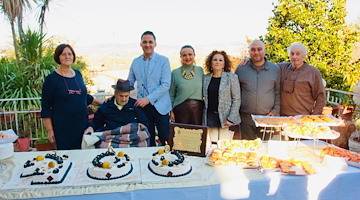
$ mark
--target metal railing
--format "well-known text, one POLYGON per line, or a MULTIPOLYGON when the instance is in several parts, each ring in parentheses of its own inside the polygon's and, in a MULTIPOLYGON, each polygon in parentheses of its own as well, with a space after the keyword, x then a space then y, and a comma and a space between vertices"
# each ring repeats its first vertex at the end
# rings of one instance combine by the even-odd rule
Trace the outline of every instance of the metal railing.
MULTIPOLYGON (((31 141, 35 141, 41 137, 47 135, 45 128, 40 117, 41 110, 39 105, 39 107, 35 106, 40 104, 41 97, 36 97, 34 98, 26 98, 4 99, 0 99, 0 130, 4 130, 13 129, 17 133, 19 137, 30 137, 31 141), (33 105, 31 106, 23 106, 25 105, 33 105)), ((93 94, 93 96, 98 99, 103 100, 108 97, 114 95, 112 94, 100 93, 93 94)))
MULTIPOLYGON (((30 108, 26 107, 25 109, 23 105, 40 105, 40 101, 41 97, 35 98, 27 98, 5 99, 0 99, 0 105, 12 105, 10 106, 0 106, 0 130, 12 129, 20 136, 29 136, 32 141, 36 140, 46 133, 44 126, 40 117, 40 108, 32 107, 30 108)), ((337 105, 343 103, 343 96, 347 94, 350 99, 354 96, 360 96, 360 94, 357 94, 350 92, 326 88, 326 97, 329 104, 337 105)), ((108 93, 100 92, 93 95, 96 98, 102 100, 113 95, 108 93)), ((360 119, 360 110, 358 107, 355 111, 355 115, 356 119, 360 119)), ((136 96, 133 93, 132 96, 136 96)))
POLYGON ((356 105, 352 103, 354 102, 352 100, 354 96, 360 97, 360 94, 355 93, 351 92, 343 91, 329 88, 325 88, 326 94, 326 99, 328 104, 333 105, 337 105, 345 103, 348 103, 355 105, 355 108, 353 116, 353 119, 360 119, 360 105, 356 105), (343 102, 346 101, 348 102, 343 102))
POLYGON ((31 138, 37 139, 41 133, 44 129, 42 122, 40 118, 40 108, 35 105, 40 105, 40 97, 36 98, 26 98, 4 99, 0 99, 0 105, 2 105, 0 108, 0 130, 13 129, 18 135, 23 137, 27 136, 31 138), (25 105, 34 105, 32 106, 23 106, 25 105))
POLYGON ((337 105, 343 103, 344 99, 345 96, 348 95, 347 99, 351 98, 351 100, 353 96, 357 96, 360 97, 360 94, 358 94, 350 92, 344 91, 328 88, 326 88, 325 91, 326 91, 327 103, 337 105))

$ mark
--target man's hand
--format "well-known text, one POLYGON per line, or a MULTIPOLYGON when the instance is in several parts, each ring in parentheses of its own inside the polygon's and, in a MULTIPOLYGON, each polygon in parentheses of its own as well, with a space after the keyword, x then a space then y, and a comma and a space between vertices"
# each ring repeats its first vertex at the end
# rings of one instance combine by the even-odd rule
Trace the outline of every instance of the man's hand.
POLYGON ((105 103, 110 100, 113 96, 106 98, 104 98, 106 99, 102 102, 105 103))
POLYGON ((243 58, 243 60, 242 58, 239 64, 239 65, 243 66, 247 64, 249 61, 249 59, 247 58, 243 58))
POLYGON ((143 98, 141 98, 136 101, 134 105, 139 107, 143 107, 142 108, 149 104, 151 102, 145 97, 143 98))
POLYGON ((87 133, 91 133, 90 134, 94 132, 94 131, 93 127, 90 126, 86 129, 85 130, 83 134, 86 135, 87 133))
POLYGON ((170 111, 170 120, 171 122, 175 122, 175 116, 173 112, 174 111, 170 111))
MULTIPOLYGON (((94 98, 92 102, 91 101, 91 105, 99 106, 104 103, 104 101, 97 99, 94 98)), ((106 101, 108 100, 107 98, 106 101)))

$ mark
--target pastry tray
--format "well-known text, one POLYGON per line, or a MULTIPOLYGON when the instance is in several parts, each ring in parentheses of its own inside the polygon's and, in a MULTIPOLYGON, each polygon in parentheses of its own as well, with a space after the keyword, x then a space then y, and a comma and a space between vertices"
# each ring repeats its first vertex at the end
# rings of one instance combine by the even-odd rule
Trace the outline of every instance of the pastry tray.
MULTIPOLYGON (((337 158, 341 158, 345 159, 345 162, 350 166, 351 166, 355 167, 360 168, 360 162, 349 161, 350 158, 347 156, 337 156, 325 154, 325 155, 322 156, 327 156, 337 158)), ((352 154, 360 154, 357 152, 355 152, 340 148, 341 147, 333 146, 333 147, 342 150, 340 151, 349 152, 352 154)))
POLYGON ((261 139, 259 138, 258 138, 254 140, 219 140, 217 143, 217 147, 221 149, 225 149, 229 148, 239 150, 245 152, 251 151, 256 152, 261 152, 265 151, 265 147, 261 139), (259 144, 255 146, 252 146, 249 144, 256 142, 259 144), (231 145, 231 147, 224 145, 224 143, 230 143, 231 145), (248 144, 250 145, 247 145, 248 144))
POLYGON ((329 140, 337 139, 340 135, 340 133, 336 131, 332 130, 331 129, 332 134, 330 135, 325 135, 321 136, 321 134, 319 137, 315 137, 310 135, 303 135, 287 132, 285 129, 284 132, 282 133, 284 133, 289 137, 296 139, 310 139, 308 140, 317 139, 331 139, 329 140))
MULTIPOLYGON (((260 166, 259 171, 262 173, 278 173, 284 175, 290 175, 301 176, 312 175, 311 173, 307 173, 301 166, 295 165, 291 166, 289 169, 289 173, 283 172, 280 166, 279 166, 275 168, 266 168, 262 165, 261 158, 259 160, 260 166)), ((273 157, 274 158, 278 160, 280 159, 273 157)), ((311 163, 312 167, 314 166, 311 163)))
POLYGON ((297 166, 292 166, 290 169, 291 173, 286 173, 282 172, 280 167, 272 169, 265 169, 261 167, 260 169, 259 167, 259 169, 261 173, 269 173, 273 172, 278 173, 283 175, 287 175, 302 176, 306 176, 311 175, 313 174, 309 174, 304 171, 301 167, 297 166))
POLYGON ((328 114, 326 115, 298 115, 294 116, 295 119, 301 123, 302 121, 298 120, 302 117, 314 117, 325 116, 329 117, 332 121, 333 122, 310 122, 317 126, 340 126, 343 122, 343 120, 341 120, 333 116, 333 115, 328 114))
POLYGON ((355 167, 360 168, 360 162, 356 162, 348 161, 346 159, 346 163, 350 166, 351 166, 355 167))
POLYGON ((286 116, 272 116, 256 115, 252 115, 252 118, 255 123, 256 127, 281 127, 292 124, 297 123, 303 123, 303 121, 299 120, 300 118, 305 117, 315 117, 326 116, 328 117, 333 121, 329 122, 310 122, 317 126, 338 126, 342 124, 343 122, 342 120, 338 119, 331 115, 306 115, 286 116))
MULTIPOLYGON (((210 157, 212 153, 215 149, 211 149, 207 155, 205 160, 205 164, 215 167, 216 166, 236 166, 240 168, 247 169, 258 169, 260 167, 259 160, 259 154, 257 153, 256 159, 253 161, 255 161, 254 165, 251 166, 246 164, 245 162, 234 163, 221 165, 218 165, 210 161, 210 157)), ((251 151, 244 151, 236 150, 236 152, 250 153, 249 152, 251 151)))
POLYGON ((298 122, 295 117, 289 116, 291 117, 280 116, 282 117, 277 116, 273 116, 257 115, 251 115, 254 122, 257 127, 280 127, 295 123, 297 123, 298 122))

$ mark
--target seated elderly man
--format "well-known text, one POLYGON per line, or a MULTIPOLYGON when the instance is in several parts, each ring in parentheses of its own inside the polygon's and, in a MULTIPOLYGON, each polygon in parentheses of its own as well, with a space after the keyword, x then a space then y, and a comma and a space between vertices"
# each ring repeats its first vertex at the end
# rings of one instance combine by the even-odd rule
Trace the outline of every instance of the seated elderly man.
POLYGON ((149 146, 149 138, 150 136, 147 127, 149 122, 141 107, 135 107, 134 104, 136 100, 130 97, 130 91, 134 89, 127 80, 118 79, 116 85, 111 85, 115 90, 113 97, 99 107, 95 114, 94 118, 87 129, 84 132, 84 140, 88 141, 90 133, 93 137, 92 141, 96 140, 95 146, 96 148, 108 147, 109 143, 114 147, 149 146), (102 131, 104 132, 93 134, 94 131, 102 131))

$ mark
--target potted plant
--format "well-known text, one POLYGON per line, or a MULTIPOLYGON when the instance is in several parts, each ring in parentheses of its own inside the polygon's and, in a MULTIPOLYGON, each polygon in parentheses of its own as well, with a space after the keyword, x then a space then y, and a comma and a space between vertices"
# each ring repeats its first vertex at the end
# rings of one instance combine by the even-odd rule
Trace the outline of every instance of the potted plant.
POLYGON ((13 113, 8 113, 4 112, 1 108, 0 111, 0 122, 3 123, 8 123, 13 121, 15 117, 15 114, 13 113))
POLYGON ((19 115, 19 123, 17 128, 16 131, 19 138, 17 139, 16 148, 17 151, 27 151, 31 150, 30 145, 30 140, 32 133, 36 130, 34 126, 34 121, 27 112, 26 114, 19 115))
POLYGON ((41 116, 41 109, 37 107, 32 107, 34 108, 30 108, 30 110, 35 118, 40 118, 41 116))
POLYGON ((36 141, 35 144, 35 148, 39 151, 55 150, 56 149, 56 145, 48 140, 46 131, 40 130, 36 130, 37 133, 39 137, 36 141))
POLYGON ((343 119, 345 121, 352 121, 352 118, 355 108, 356 107, 352 97, 350 95, 344 94, 341 96, 340 97, 341 101, 339 105, 338 104, 339 110, 339 118, 343 119))
POLYGON ((25 129, 20 128, 17 130, 18 138, 15 146, 16 151, 20 151, 22 152, 26 151, 30 151, 30 133, 29 131, 25 129))

